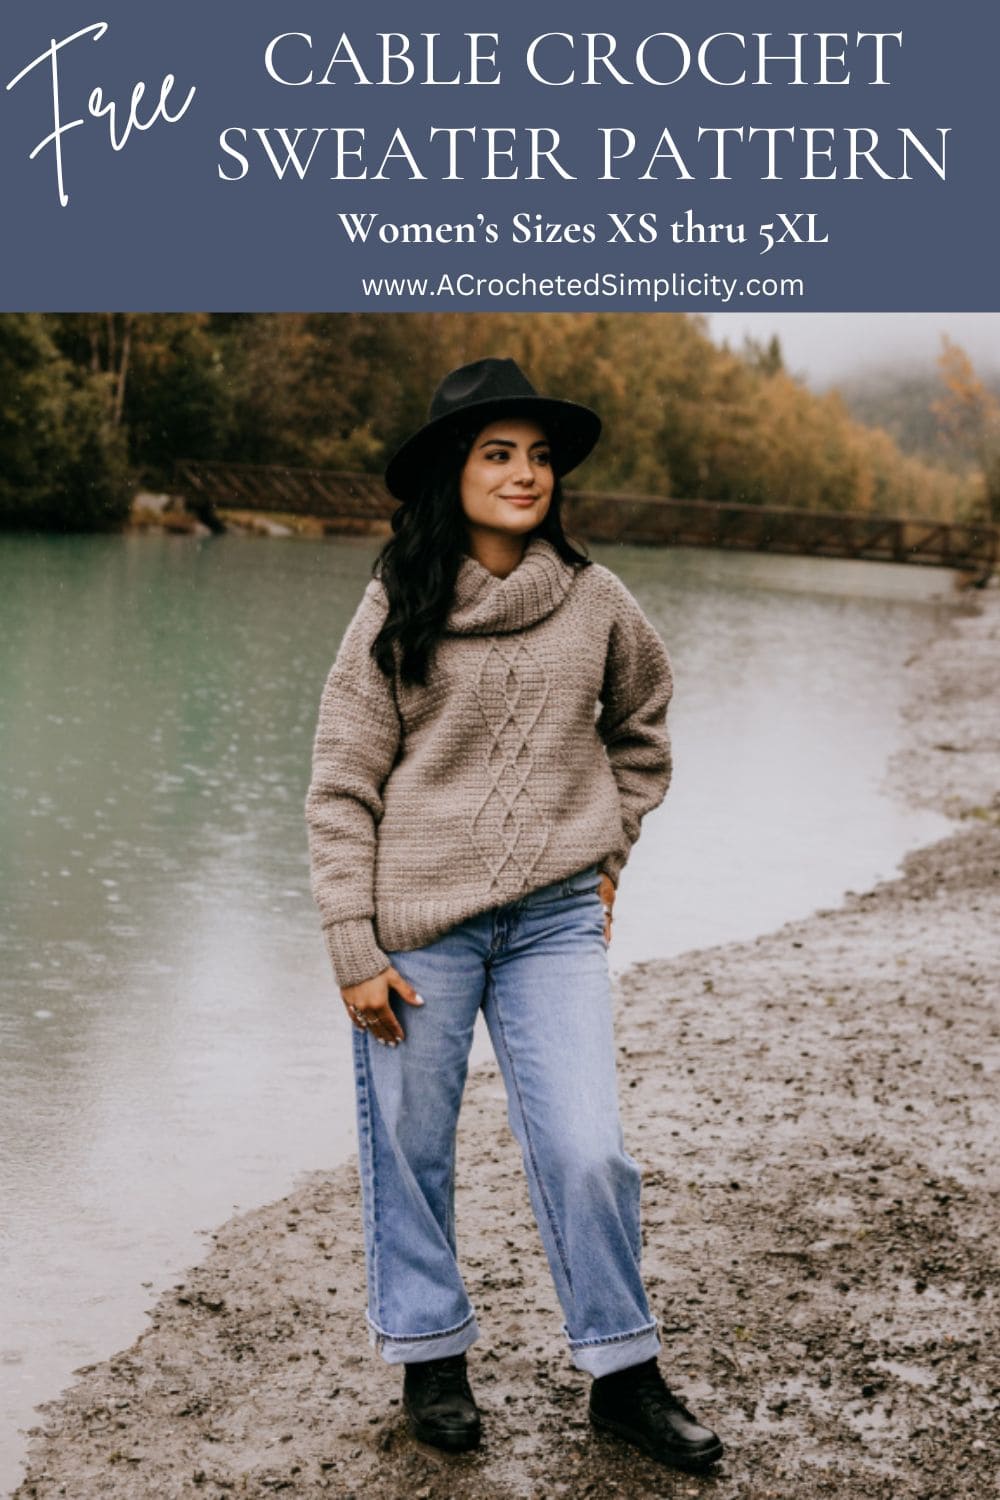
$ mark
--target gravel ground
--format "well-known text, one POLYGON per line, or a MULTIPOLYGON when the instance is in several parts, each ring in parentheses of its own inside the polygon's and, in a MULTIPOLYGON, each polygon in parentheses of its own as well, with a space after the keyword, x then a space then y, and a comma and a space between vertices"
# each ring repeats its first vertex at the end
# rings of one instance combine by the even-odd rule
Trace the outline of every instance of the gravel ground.
POLYGON ((644 1167, 645 1273, 655 1311, 662 1321, 667 1377, 726 1441, 727 1455, 712 1477, 692 1478, 657 1466, 587 1427, 586 1378, 569 1365, 494 1067, 472 1076, 460 1137, 459 1249, 484 1334, 469 1359, 486 1426, 481 1450, 453 1457, 413 1443, 400 1416, 399 1377, 369 1351, 362 1329, 363 1271, 355 1164, 305 1178, 290 1196, 223 1225, 206 1260, 157 1303, 148 1329, 130 1349, 78 1373, 77 1384, 41 1410, 18 1500, 272 1495, 438 1500, 463 1497, 712 1496, 716 1500, 908 1500, 998 1496, 997 1213, 997 1085, 1000 982, 1000 594, 989 590, 911 662, 910 740, 887 773, 897 793, 962 818, 958 833, 907 858, 902 876, 761 938, 635 966, 617 984, 622 1103, 628 1147, 644 1167))

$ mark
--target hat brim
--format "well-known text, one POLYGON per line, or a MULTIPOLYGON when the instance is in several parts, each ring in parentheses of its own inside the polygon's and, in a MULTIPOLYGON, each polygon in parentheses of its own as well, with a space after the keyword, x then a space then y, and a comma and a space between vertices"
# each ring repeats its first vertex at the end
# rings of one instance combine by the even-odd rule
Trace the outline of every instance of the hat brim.
POLYGON ((593 410, 580 404, 546 397, 525 395, 486 399, 465 404, 460 411, 446 414, 426 424, 400 446, 389 461, 385 471, 385 484, 391 494, 402 501, 410 498, 420 473, 450 433, 468 427, 471 421, 478 421, 481 428, 506 416, 531 418, 543 429, 551 446, 554 473, 560 478, 579 465, 592 451, 601 433, 601 420, 593 410))

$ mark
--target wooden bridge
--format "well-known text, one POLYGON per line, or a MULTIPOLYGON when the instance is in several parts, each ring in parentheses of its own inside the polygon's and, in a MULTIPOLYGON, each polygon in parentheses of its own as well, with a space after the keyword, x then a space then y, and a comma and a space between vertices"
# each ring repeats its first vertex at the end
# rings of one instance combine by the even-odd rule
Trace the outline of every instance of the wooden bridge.
MULTIPOLYGON (((1000 530, 992 525, 944 523, 934 520, 854 512, 820 511, 567 490, 563 514, 567 530, 591 541, 720 548, 940 566, 961 570, 977 584, 985 583, 995 568, 1000 544, 1000 530)), ((376 476, 301 468, 181 461, 176 465, 174 486, 191 508, 218 526, 218 510, 246 510, 316 517, 328 531, 385 531, 397 504, 376 476)))

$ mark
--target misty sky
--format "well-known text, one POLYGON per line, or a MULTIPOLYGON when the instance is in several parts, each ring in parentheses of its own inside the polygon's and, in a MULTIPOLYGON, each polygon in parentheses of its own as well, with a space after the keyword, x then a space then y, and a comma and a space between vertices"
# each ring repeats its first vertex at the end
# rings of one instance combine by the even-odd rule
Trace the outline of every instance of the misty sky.
POLYGON ((965 349, 981 373, 1000 370, 1000 313, 748 313, 711 313, 708 324, 712 338, 738 349, 747 335, 765 343, 775 332, 781 341, 787 368, 816 388, 859 370, 892 362, 932 367, 941 349, 941 333, 946 333, 965 349))

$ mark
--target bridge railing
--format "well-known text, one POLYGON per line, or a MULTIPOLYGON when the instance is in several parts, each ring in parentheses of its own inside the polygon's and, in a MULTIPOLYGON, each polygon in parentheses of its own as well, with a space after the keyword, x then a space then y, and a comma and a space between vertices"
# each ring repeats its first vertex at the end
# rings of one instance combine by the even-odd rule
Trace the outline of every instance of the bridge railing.
MULTIPOLYGON (((854 512, 823 511, 573 490, 566 492, 564 517, 567 528, 588 540, 673 546, 697 546, 922 564, 955 568, 986 578, 995 569, 1000 548, 1000 532, 996 526, 854 512)), ((397 506, 377 476, 307 468, 181 460, 175 467, 175 487, 195 505, 215 509, 255 510, 314 516, 331 527, 387 523, 397 506)))
POLYGON ((818 511, 695 500, 671 500, 577 491, 571 495, 567 521, 591 540, 647 542, 661 545, 714 547, 948 566, 973 571, 994 569, 1000 547, 1000 532, 994 526, 852 512, 818 511))
POLYGON ((174 466, 174 484, 178 492, 218 508, 282 512, 294 515, 311 515, 323 520, 354 519, 388 519, 396 505, 377 476, 297 467, 179 460, 174 466))

